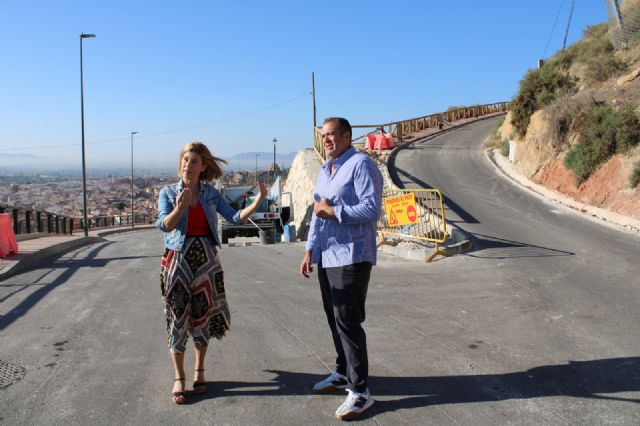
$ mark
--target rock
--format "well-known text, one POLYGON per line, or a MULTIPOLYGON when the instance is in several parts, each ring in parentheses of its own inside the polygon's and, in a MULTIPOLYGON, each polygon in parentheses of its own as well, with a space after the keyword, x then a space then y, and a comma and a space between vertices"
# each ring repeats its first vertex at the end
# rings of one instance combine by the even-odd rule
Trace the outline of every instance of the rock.
POLYGON ((313 195, 317 176, 321 168, 321 160, 317 153, 312 148, 299 151, 293 161, 283 190, 291 193, 293 201, 292 222, 298 232, 297 237, 301 238, 305 232, 308 218, 309 208, 313 203, 313 195))
POLYGON ((621 86, 627 84, 631 82, 637 78, 640 77, 640 68, 637 68, 637 69, 619 78, 618 79, 616 85, 621 86))

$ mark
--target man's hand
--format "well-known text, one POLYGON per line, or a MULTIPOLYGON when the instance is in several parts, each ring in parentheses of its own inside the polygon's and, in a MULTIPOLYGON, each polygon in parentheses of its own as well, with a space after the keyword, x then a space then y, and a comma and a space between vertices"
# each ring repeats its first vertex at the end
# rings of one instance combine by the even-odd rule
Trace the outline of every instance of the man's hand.
POLYGON ((300 265, 300 269, 299 271, 302 276, 306 278, 309 278, 309 274, 313 271, 313 267, 311 263, 311 252, 307 251, 300 265))
POLYGON ((327 219, 335 218, 333 206, 332 206, 327 198, 323 198, 319 201, 314 201, 314 212, 318 218, 327 219))

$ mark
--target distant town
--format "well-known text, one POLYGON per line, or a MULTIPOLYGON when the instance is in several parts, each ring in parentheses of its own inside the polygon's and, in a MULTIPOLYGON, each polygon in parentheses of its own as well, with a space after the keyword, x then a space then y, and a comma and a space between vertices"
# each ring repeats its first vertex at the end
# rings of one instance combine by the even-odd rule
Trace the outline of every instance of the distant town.
MULTIPOLYGON (((38 211, 73 218, 82 218, 83 208, 82 177, 70 176, 61 174, 40 174, 0 175, 0 210, 16 209, 38 211)), ((131 178, 107 174, 101 177, 87 177, 87 211, 89 217, 129 216, 131 212, 131 178)), ((157 213, 157 203, 159 192, 165 185, 177 182, 179 177, 174 173, 164 173, 158 176, 144 176, 134 177, 133 186, 134 212, 136 217, 153 218, 157 213)), ((276 167, 276 171, 236 171, 226 172, 221 181, 223 186, 253 185, 258 180, 269 184, 278 176, 286 177, 288 169, 281 171, 276 167)))

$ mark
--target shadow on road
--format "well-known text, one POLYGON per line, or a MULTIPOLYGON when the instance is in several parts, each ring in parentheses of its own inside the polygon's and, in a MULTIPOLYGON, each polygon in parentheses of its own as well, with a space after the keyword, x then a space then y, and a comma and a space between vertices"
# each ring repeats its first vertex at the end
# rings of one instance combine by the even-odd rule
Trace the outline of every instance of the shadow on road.
POLYGON ((56 288, 69 280, 76 272, 79 268, 100 268, 107 265, 110 262, 118 260, 126 260, 140 258, 145 258, 150 256, 130 256, 111 258, 105 258, 97 259, 97 254, 113 242, 100 243, 85 256, 80 259, 58 259, 41 268, 47 270, 38 278, 32 282, 22 284, 18 283, 4 284, 0 284, 0 287, 15 287, 18 289, 0 299, 0 303, 4 302, 11 297, 27 289, 37 286, 39 288, 29 295, 6 314, 0 316, 0 331, 5 329, 18 319, 24 315, 48 294, 56 288), (56 269, 63 269, 63 272, 49 283, 40 283, 56 269))
MULTIPOLYGON (((404 177, 412 182, 422 189, 434 189, 433 187, 422 180, 402 169, 394 167, 389 167, 389 174, 394 184, 400 188, 406 189, 405 184, 400 177, 400 175, 404 177)), ((460 206, 453 200, 442 194, 443 200, 446 207, 452 211, 464 222, 471 224, 480 222, 475 217, 460 206)))
POLYGON ((491 236, 476 233, 472 235, 473 245, 473 250, 465 255, 470 257, 483 258, 499 259, 514 258, 537 257, 572 256, 576 253, 556 249, 518 242, 491 236))
MULTIPOLYGON (((389 377, 373 376, 369 378, 369 385, 374 397, 401 396, 405 398, 391 400, 378 400, 364 418, 385 412, 435 405, 498 401, 556 396, 566 396, 636 403, 640 403, 640 399, 609 395, 622 392, 640 392, 640 357, 625 357, 584 361, 573 361, 560 365, 546 365, 514 373, 429 377, 389 377)), ((275 375, 273 380, 265 382, 241 382, 225 381, 208 383, 209 391, 204 395, 189 394, 189 402, 194 403, 207 399, 224 397, 309 395, 312 384, 325 377, 321 375, 274 370, 265 370, 275 375)))

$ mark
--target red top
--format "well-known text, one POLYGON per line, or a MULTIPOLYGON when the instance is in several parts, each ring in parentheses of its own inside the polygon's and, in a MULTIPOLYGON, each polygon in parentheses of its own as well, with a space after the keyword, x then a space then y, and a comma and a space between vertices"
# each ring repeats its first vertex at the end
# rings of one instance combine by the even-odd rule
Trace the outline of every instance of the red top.
POLYGON ((189 207, 188 212, 187 236, 204 236, 211 235, 211 231, 204 211, 202 207, 198 201, 195 207, 189 207))

